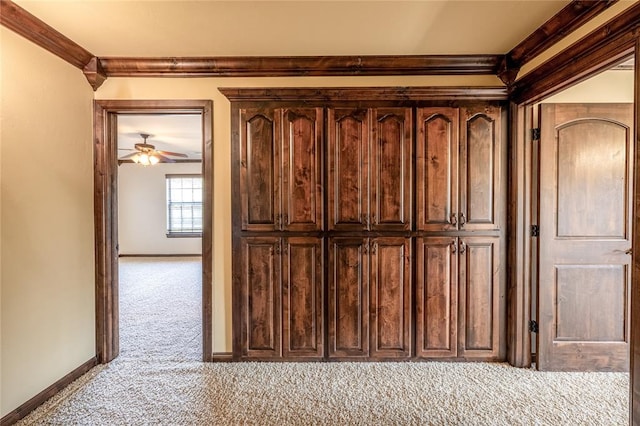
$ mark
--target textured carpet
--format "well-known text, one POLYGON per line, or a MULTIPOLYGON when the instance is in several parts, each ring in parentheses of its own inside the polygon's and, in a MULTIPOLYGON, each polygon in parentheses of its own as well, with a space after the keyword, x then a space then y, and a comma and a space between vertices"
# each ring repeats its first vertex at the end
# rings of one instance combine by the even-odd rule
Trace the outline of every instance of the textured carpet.
POLYGON ((271 425, 590 425, 628 425, 628 375, 620 373, 546 373, 513 368, 505 364, 473 363, 266 363, 206 364, 199 362, 200 301, 184 300, 191 291, 199 299, 199 259, 177 259, 166 262, 173 271, 158 275, 142 269, 156 262, 150 260, 126 260, 121 269, 122 308, 133 299, 144 302, 145 306, 132 305, 121 312, 121 334, 122 356, 108 365, 94 368, 23 420, 20 424, 67 425, 226 425, 248 424, 271 425), (155 286, 150 295, 138 289, 130 290, 137 297, 127 299, 129 277, 140 287, 148 278, 155 286), (188 284, 186 276, 197 276, 196 284, 188 284), (171 297, 158 295, 162 291, 171 291, 171 297), (126 320, 128 309, 137 314, 126 320), (129 319, 134 326, 127 330, 129 319))

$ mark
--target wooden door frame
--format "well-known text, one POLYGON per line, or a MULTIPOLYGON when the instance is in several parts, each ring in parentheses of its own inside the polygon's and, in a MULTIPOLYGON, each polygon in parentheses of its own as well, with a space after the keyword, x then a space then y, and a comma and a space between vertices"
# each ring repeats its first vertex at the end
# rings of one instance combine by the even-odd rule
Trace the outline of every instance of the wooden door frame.
POLYGON ((551 95, 589 78, 610 67, 625 57, 635 54, 635 74, 634 99, 635 105, 633 142, 635 151, 633 204, 634 208, 633 229, 633 245, 636 249, 632 261, 630 339, 630 424, 640 424, 640 255, 640 161, 640 133, 638 129, 640 122, 640 24, 636 16, 640 13, 640 5, 636 5, 610 22, 602 26, 567 48, 513 84, 511 88, 510 120, 509 175, 511 184, 509 203, 509 228, 508 341, 508 360, 513 366, 526 367, 531 366, 531 345, 528 325, 530 320, 532 275, 532 256, 537 248, 535 239, 530 236, 532 221, 532 203, 537 194, 532 178, 537 157, 532 149, 531 129, 534 104, 551 95))
POLYGON ((165 114, 180 113, 197 113, 202 115, 203 143, 202 147, 203 201, 203 217, 207 219, 203 223, 202 250, 202 305, 203 361, 212 362, 212 222, 213 196, 212 192, 213 176, 212 161, 213 157, 212 136, 213 124, 212 120, 213 104, 212 100, 94 100, 94 199, 95 247, 96 356, 99 363, 108 363, 119 355, 118 282, 117 220, 118 216, 117 191, 117 137, 116 118, 119 113, 165 114))

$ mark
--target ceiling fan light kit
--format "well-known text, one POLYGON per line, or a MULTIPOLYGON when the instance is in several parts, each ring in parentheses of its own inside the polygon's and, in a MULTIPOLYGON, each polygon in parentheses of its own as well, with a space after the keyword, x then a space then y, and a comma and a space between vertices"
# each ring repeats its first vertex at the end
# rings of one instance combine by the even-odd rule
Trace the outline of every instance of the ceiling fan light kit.
POLYGON ((158 163, 173 163, 176 161, 166 156, 170 156, 186 158, 189 157, 185 154, 173 152, 156 150, 154 145, 148 144, 147 139, 151 136, 148 134, 142 133, 139 135, 143 138, 143 142, 135 144, 134 147, 137 152, 121 158, 126 159, 130 158, 134 163, 144 165, 142 166, 154 165, 158 163))

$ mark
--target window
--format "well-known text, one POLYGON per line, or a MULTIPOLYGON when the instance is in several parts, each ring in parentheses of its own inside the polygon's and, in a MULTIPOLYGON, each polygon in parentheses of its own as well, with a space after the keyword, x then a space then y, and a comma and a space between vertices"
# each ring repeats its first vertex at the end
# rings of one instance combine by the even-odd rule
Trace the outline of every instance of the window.
POLYGON ((202 224, 203 212, 202 199, 202 175, 181 175, 171 174, 166 176, 167 200, 167 237, 202 237, 202 224))

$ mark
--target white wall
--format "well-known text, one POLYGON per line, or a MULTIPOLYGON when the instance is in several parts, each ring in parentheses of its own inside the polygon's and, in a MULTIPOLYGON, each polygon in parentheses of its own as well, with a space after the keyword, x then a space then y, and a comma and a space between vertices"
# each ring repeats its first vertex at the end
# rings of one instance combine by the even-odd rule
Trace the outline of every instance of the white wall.
POLYGON ((4 416, 67 374, 95 356, 93 175, 92 140, 92 91, 81 71, 1 26, 0 29, 1 47, 0 51, 2 94, 1 98, 0 161, 1 270, 0 399, 0 416, 4 416))
POLYGON ((132 163, 123 163, 118 168, 118 222, 119 250, 121 255, 144 254, 201 254, 202 248, 202 238, 166 238, 167 215, 166 206, 166 174, 201 174, 201 163, 162 163, 147 167, 132 163))

